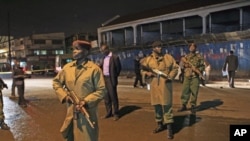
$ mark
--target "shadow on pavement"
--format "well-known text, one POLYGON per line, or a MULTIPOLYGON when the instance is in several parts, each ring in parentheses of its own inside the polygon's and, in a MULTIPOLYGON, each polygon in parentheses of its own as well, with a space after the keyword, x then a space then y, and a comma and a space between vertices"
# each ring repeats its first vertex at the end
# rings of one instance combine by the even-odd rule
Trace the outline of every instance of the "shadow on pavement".
MULTIPOLYGON (((192 126, 192 125, 197 123, 197 122, 201 121, 201 118, 196 116, 197 115, 193 114, 188 113, 188 114, 184 112, 185 113, 174 117, 174 134, 178 133, 182 129, 185 127, 192 126)), ((215 99, 211 101, 208 101, 200 102, 200 106, 199 104, 196 108, 196 112, 201 111, 212 108, 216 109, 216 107, 223 104, 223 103, 224 102, 219 99, 215 99)), ((188 110, 190 110, 189 108, 188 110)))
POLYGON ((124 107, 120 108, 119 112, 120 114, 120 118, 126 115, 127 114, 128 114, 136 110, 141 109, 141 107, 133 105, 128 105, 130 106, 122 106, 124 107))
POLYGON ((211 101, 207 101, 201 102, 199 103, 201 104, 196 107, 196 111, 201 111, 212 108, 215 109, 216 109, 216 107, 223 104, 223 103, 224 102, 219 99, 215 99, 211 101))
POLYGON ((202 118, 198 117, 194 114, 188 114, 186 115, 175 116, 174 118, 174 122, 175 121, 173 125, 173 133, 175 134, 181 131, 181 129, 183 129, 185 127, 191 126, 196 123, 200 121, 201 119, 202 118))

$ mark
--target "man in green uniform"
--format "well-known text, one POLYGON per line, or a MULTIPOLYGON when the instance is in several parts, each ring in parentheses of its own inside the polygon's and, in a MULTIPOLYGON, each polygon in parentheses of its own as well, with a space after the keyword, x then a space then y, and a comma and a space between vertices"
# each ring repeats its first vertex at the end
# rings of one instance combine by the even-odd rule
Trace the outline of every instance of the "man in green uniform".
POLYGON ((167 54, 162 54, 162 42, 160 41, 156 41, 152 44, 153 50, 152 54, 147 57, 141 62, 142 68, 142 76, 146 76, 147 77, 151 80, 146 82, 151 85, 150 86, 151 104, 154 106, 155 112, 155 119, 158 125, 156 129, 152 133, 157 133, 165 129, 165 124, 167 125, 168 133, 167 137, 172 140, 173 136, 172 123, 174 122, 173 118, 172 103, 172 80, 174 79, 178 72, 178 68, 179 66, 177 65, 175 60, 171 55, 167 54))
POLYGON ((73 42, 73 48, 72 46, 73 54, 73 58, 75 61, 66 64, 53 80, 53 87, 61 103, 67 103, 67 114, 63 124, 60 130, 65 140, 70 141, 98 141, 98 134, 99 130, 98 127, 98 123, 97 110, 99 102, 103 99, 106 92, 105 83, 102 71, 94 62, 90 61, 87 57, 89 55, 91 46, 89 42, 85 41, 78 40, 73 42), (73 92, 80 102, 72 104, 73 100, 71 96, 72 92, 73 92), (85 109, 89 115, 81 113, 81 109, 85 109), (92 125, 90 123, 88 119, 92 120, 91 121, 92 125))
POLYGON ((3 106, 3 100, 2 89, 5 88, 9 88, 7 86, 2 79, 1 77, 0 80, 0 125, 1 129, 5 130, 9 130, 10 129, 6 123, 4 121, 5 116, 4 118, 3 106))
POLYGON ((200 72, 203 72, 205 68, 204 63, 204 58, 200 55, 202 54, 196 53, 196 51, 197 47, 195 43, 191 43, 189 46, 189 51, 191 52, 181 59, 184 63, 184 80, 182 89, 182 93, 181 97, 182 107, 177 111, 183 111, 187 110, 187 105, 190 98, 191 111, 194 115, 195 113, 195 109, 197 101, 198 91, 199 91, 200 79, 202 77, 202 73, 200 72))

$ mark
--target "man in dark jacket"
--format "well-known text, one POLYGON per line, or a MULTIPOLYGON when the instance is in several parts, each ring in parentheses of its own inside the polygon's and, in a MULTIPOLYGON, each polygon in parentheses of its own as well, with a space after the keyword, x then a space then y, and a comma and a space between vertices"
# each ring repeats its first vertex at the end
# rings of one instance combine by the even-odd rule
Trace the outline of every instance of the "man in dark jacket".
POLYGON ((234 88, 235 88, 234 83, 235 73, 238 67, 238 58, 235 54, 234 56, 234 52, 231 50, 229 55, 226 58, 225 62, 223 66, 223 71, 226 71, 226 68, 227 66, 228 76, 229 87, 234 88))
POLYGON ((118 77, 120 73, 121 69, 121 65, 119 57, 115 54, 109 50, 109 46, 106 44, 102 44, 100 48, 100 50, 104 55, 104 57, 100 65, 101 69, 102 68, 105 81, 105 84, 107 89, 107 93, 104 98, 104 100, 106 108, 107 114, 102 118, 109 118, 113 116, 114 116, 114 120, 118 120, 119 118, 119 102, 117 93, 118 77), (112 108, 113 105, 113 110, 112 108))
POLYGON ((18 104, 22 107, 26 108, 27 106, 27 105, 26 101, 24 97, 25 85, 24 81, 25 77, 24 72, 22 67, 20 67, 20 63, 18 63, 16 67, 13 70, 13 82, 16 84, 13 84, 17 87, 19 99, 18 97, 18 104))
POLYGON ((133 84, 134 88, 137 87, 137 84, 139 80, 140 86, 141 87, 143 88, 144 86, 142 79, 141 70, 140 64, 140 60, 139 56, 135 56, 134 63, 134 69, 135 75, 134 86, 133 84))

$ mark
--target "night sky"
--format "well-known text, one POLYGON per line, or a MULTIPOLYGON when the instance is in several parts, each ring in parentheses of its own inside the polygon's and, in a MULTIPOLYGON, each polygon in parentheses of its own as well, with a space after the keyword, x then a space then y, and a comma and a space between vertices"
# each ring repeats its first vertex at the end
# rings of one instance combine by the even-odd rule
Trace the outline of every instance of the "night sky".
POLYGON ((97 28, 103 23, 108 20, 117 15, 125 15, 159 7, 185 0, 0 0, 0 35, 8 35, 8 11, 10 16, 10 34, 16 38, 36 34, 58 32, 64 32, 68 36, 75 33, 97 32, 97 28))

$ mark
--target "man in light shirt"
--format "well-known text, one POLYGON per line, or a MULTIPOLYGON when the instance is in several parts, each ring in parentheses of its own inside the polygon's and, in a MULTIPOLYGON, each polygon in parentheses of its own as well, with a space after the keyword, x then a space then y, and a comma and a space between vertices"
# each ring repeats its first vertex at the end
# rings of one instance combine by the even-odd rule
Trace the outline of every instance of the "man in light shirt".
POLYGON ((104 57, 100 65, 101 69, 102 68, 105 81, 105 84, 107 89, 107 93, 104 98, 104 100, 106 108, 106 115, 103 117, 104 119, 109 118, 114 116, 114 119, 115 121, 119 119, 119 102, 117 93, 118 77, 120 73, 121 69, 121 65, 119 57, 115 54, 109 50, 109 46, 106 44, 102 44, 100 48, 100 51, 103 53, 104 57))

